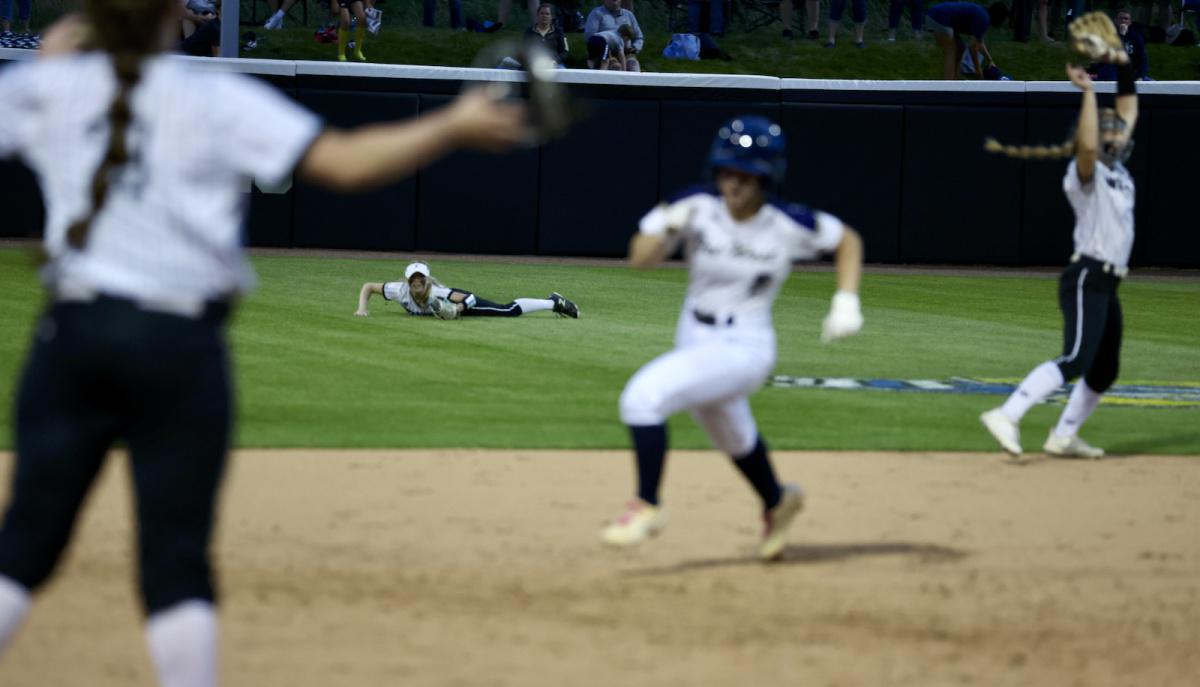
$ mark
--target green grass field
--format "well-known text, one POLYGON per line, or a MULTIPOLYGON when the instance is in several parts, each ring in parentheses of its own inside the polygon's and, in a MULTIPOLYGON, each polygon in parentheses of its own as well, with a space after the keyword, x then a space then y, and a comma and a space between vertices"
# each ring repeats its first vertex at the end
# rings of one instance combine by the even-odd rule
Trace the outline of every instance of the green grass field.
MULTIPOLYGON (((687 273, 679 268, 639 273, 624 267, 431 260, 436 277, 496 301, 561 291, 582 304, 583 318, 574 322, 543 313, 515 319, 470 319, 452 322, 410 317, 376 297, 369 319, 351 316, 361 282, 396 279, 406 261, 397 260, 259 256, 254 262, 262 284, 240 307, 230 332, 236 362, 239 414, 237 445, 245 447, 513 447, 612 448, 628 445, 617 415, 617 398, 627 379, 644 362, 669 348, 687 273)), ((871 273, 869 266, 862 292, 867 325, 861 335, 833 345, 819 344, 819 326, 834 286, 829 272, 796 272, 775 306, 780 349, 777 375, 945 380, 951 377, 1016 378, 1057 352, 1061 335, 1054 276, 942 276, 871 273)), ((1000 402, 998 396, 764 388, 753 399, 756 418, 775 449, 992 450, 992 443, 977 424, 977 413, 1000 402)), ((1121 381, 1200 382, 1200 279, 1139 280, 1136 274, 1120 289, 1127 322, 1121 381)), ((1084 431, 1088 439, 1117 453, 1200 453, 1200 410, 1101 406, 1084 431)), ((16 378, 43 295, 24 252, 0 249, 0 421, 9 428, 16 378)), ((1037 449, 1061 407, 1048 405, 1033 409, 1023 425, 1026 448, 1037 449)), ((670 425, 675 447, 704 448, 708 441, 688 417, 679 416, 670 425)))

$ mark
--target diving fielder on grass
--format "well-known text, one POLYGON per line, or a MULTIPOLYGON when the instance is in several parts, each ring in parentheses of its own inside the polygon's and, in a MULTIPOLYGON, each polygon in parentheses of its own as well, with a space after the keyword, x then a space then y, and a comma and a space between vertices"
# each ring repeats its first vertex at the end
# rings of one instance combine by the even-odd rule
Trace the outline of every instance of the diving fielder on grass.
POLYGON ((980 420, 1004 450, 1013 455, 1022 454, 1018 423, 1028 410, 1067 381, 1083 376, 1075 385, 1058 422, 1043 445, 1046 453, 1057 456, 1099 458, 1104 451, 1085 442, 1077 433, 1117 377, 1123 325, 1117 288, 1125 276, 1134 238, 1134 182, 1124 164, 1132 150, 1132 135, 1138 114, 1134 69, 1107 17, 1098 11, 1079 18, 1071 25, 1073 47, 1094 60, 1119 65, 1115 108, 1098 109, 1092 80, 1083 67, 1068 64, 1066 70, 1070 79, 1083 93, 1074 141, 1054 150, 1004 146, 989 140, 989 150, 1019 157, 1074 155, 1063 179, 1063 188, 1075 214, 1074 253, 1059 282, 1059 304, 1064 320, 1063 354, 1034 368, 1002 406, 983 413, 980 420), (1093 33, 1105 38, 1099 43, 1093 33))
POLYGON ((658 494, 667 448, 666 420, 678 411, 689 410, 717 447, 732 456, 734 463, 762 499, 765 528, 759 556, 768 561, 781 555, 789 525, 803 506, 803 494, 797 485, 778 483, 747 399, 764 384, 777 359, 771 307, 795 260, 811 259, 826 252, 835 254, 837 289, 821 336, 825 342, 858 333, 863 322, 857 293, 861 274, 862 244, 858 234, 836 217, 798 205, 771 200, 785 173, 785 141, 779 126, 761 117, 736 117, 719 128, 707 161, 715 183, 683 192, 646 214, 630 245, 630 263, 638 268, 656 267, 684 241, 690 268, 690 282, 676 330, 675 348, 648 363, 631 378, 620 398, 620 417, 631 431, 638 477, 637 494, 620 517, 602 531, 603 542, 618 546, 637 545, 666 524, 658 494))
POLYGON ((504 304, 485 300, 466 290, 445 286, 431 276, 429 266, 421 262, 413 262, 406 267, 403 280, 364 283, 360 289, 358 307, 354 314, 363 317, 369 316, 368 303, 371 296, 377 294, 388 301, 398 303, 412 316, 432 316, 446 320, 467 316, 516 317, 524 314, 549 310, 562 317, 579 318, 581 309, 556 291, 546 298, 519 298, 504 304))

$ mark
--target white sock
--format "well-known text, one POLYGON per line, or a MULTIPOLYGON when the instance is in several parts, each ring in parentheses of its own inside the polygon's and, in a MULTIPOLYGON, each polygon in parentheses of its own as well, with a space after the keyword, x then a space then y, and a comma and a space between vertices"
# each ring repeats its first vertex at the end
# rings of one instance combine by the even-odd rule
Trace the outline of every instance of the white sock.
POLYGON ((519 298, 514 300, 524 314, 553 309, 554 304, 552 300, 547 299, 519 298))
POLYGON ((31 603, 31 595, 28 589, 10 578, 0 575, 0 653, 5 649, 26 616, 31 603))
POLYGON ((151 655, 161 687, 214 687, 217 682, 217 621, 215 609, 210 602, 194 599, 181 602, 150 616, 145 630, 151 655))
POLYGON ((1063 384, 1064 379, 1060 370, 1054 362, 1044 362, 1029 373, 1003 405, 1001 410, 1014 422, 1019 422, 1023 416, 1032 406, 1041 401, 1063 384))
POLYGON ((1062 437, 1067 437, 1076 435, 1081 427, 1095 409, 1100 401, 1102 394, 1095 391, 1088 386, 1084 380, 1080 379, 1074 387, 1067 403, 1054 430, 1055 434, 1062 437))
POLYGON ((274 20, 283 18, 284 14, 283 10, 281 9, 275 12, 271 19, 274 20))

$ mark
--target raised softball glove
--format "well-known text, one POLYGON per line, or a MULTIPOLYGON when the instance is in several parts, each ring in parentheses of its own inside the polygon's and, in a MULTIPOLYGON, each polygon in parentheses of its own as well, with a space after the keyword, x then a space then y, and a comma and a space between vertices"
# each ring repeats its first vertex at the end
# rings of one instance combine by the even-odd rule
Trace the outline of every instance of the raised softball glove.
POLYGON ((1093 11, 1080 16, 1069 25, 1069 44, 1072 50, 1087 59, 1096 62, 1111 64, 1125 64, 1129 62, 1129 57, 1113 22, 1103 11, 1093 11))
POLYGON ((527 98, 528 115, 530 132, 529 146, 538 146, 564 135, 582 112, 570 98, 565 84, 560 81, 560 71, 553 55, 539 43, 513 39, 505 39, 491 43, 478 53, 473 63, 473 67, 490 69, 486 90, 494 99, 521 99, 523 91, 527 98), (495 70, 498 65, 504 69, 495 70))
POLYGON ((445 298, 439 297, 435 297, 430 300, 429 305, 433 315, 439 319, 444 320, 454 320, 459 318, 460 312, 457 304, 452 302, 445 298))

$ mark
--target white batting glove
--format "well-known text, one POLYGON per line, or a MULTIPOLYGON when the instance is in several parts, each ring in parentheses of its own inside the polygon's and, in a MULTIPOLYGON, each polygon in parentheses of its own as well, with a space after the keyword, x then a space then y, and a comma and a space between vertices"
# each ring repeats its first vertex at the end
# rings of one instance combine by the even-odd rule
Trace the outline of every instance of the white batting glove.
POLYGON ((679 232, 689 224, 696 208, 695 204, 688 198, 668 205, 664 210, 664 215, 666 230, 668 234, 673 234, 679 232))
POLYGON ((822 330, 822 342, 827 343, 856 334, 861 330, 864 322, 860 307, 860 301, 857 294, 845 291, 839 291, 833 296, 830 312, 824 320, 822 330))

